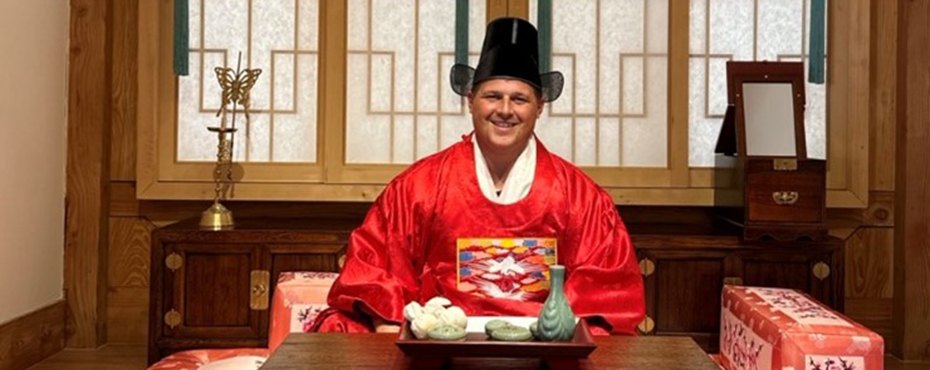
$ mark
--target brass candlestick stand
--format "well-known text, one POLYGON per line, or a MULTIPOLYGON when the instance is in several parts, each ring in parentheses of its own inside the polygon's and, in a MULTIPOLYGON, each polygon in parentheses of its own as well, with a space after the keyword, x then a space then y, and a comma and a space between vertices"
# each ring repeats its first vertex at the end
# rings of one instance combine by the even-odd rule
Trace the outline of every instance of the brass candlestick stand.
POLYGON ((209 132, 216 132, 218 137, 217 160, 214 171, 215 190, 214 203, 201 214, 200 227, 204 229, 216 230, 229 229, 234 227, 233 213, 219 202, 226 199, 232 186, 232 167, 234 138, 237 107, 241 106, 248 125, 249 119, 249 93, 262 71, 258 69, 240 69, 241 63, 241 53, 239 54, 239 64, 234 72, 231 68, 215 68, 215 72, 222 90, 222 104, 217 114, 220 119, 220 127, 208 127, 209 132), (227 118, 230 114, 228 108, 229 104, 232 104, 231 119, 231 125, 227 125, 227 118))

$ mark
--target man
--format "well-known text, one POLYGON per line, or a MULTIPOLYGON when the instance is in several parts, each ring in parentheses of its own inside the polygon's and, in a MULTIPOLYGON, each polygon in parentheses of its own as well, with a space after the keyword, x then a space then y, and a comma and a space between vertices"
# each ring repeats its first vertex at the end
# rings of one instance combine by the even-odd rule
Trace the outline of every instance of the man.
POLYGON ((477 70, 460 64, 452 68, 453 90, 467 98, 474 125, 473 135, 464 136, 461 142, 416 163, 395 178, 380 195, 361 226, 351 235, 345 267, 331 290, 328 301, 331 308, 315 321, 316 331, 381 332, 398 330, 405 304, 415 300, 422 304, 436 296, 443 296, 470 315, 537 316, 548 293, 548 265, 557 262, 566 266, 565 293, 576 315, 585 318, 596 332, 632 334, 644 315, 643 285, 630 239, 609 195, 576 167, 547 151, 533 134, 537 118, 542 114, 545 103, 557 99, 564 81, 560 72, 538 73, 537 31, 531 24, 521 19, 501 18, 489 24, 477 70))

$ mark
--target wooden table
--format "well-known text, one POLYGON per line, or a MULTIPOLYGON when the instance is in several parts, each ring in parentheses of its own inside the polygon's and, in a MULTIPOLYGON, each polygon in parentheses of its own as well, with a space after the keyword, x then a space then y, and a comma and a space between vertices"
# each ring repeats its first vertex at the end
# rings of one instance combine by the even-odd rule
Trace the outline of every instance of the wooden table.
MULTIPOLYGON (((357 368, 388 369, 411 369, 411 359, 406 357, 395 344, 397 334, 298 334, 291 334, 271 356, 261 370, 288 369, 353 369, 357 368)), ((579 369, 659 369, 720 370, 690 337, 642 336, 638 337, 612 336, 595 338, 598 347, 588 358, 577 363, 579 369)), ((543 366, 542 359, 477 359, 462 358, 451 361, 453 369, 537 369, 543 366)))

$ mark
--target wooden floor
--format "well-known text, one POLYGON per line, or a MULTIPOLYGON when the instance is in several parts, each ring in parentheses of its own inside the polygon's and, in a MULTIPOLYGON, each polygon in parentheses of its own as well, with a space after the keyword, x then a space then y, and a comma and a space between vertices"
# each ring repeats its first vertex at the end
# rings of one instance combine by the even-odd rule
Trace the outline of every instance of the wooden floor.
POLYGON ((29 369, 33 370, 138 370, 146 368, 146 345, 122 345, 108 344, 98 350, 66 349, 52 356, 29 369))
MULTIPOLYGON (((67 349, 30 368, 30 370, 136 370, 145 369, 146 346, 142 345, 114 345, 110 344, 96 350, 83 350, 67 349)), ((930 370, 930 364, 903 364, 892 357, 886 357, 885 370, 930 370)))

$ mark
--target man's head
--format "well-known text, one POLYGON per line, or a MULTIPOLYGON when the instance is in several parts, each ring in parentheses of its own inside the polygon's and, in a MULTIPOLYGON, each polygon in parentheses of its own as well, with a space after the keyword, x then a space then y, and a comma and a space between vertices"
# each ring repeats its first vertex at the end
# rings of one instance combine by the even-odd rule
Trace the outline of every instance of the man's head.
POLYGON ((499 18, 488 24, 480 58, 476 69, 462 64, 454 65, 450 74, 452 87, 455 92, 467 98, 473 121, 477 140, 482 150, 501 153, 523 149, 534 129, 536 120, 541 114, 545 103, 557 99, 561 92, 565 80, 560 72, 539 73, 538 34, 534 26, 525 20, 517 18, 499 18))
POLYGON ((497 154, 518 153, 523 150, 529 138, 533 133, 538 118, 541 114, 545 105, 540 90, 519 79, 495 78, 481 82, 472 89, 467 98, 474 126, 475 138, 483 150, 488 154, 497 154))

